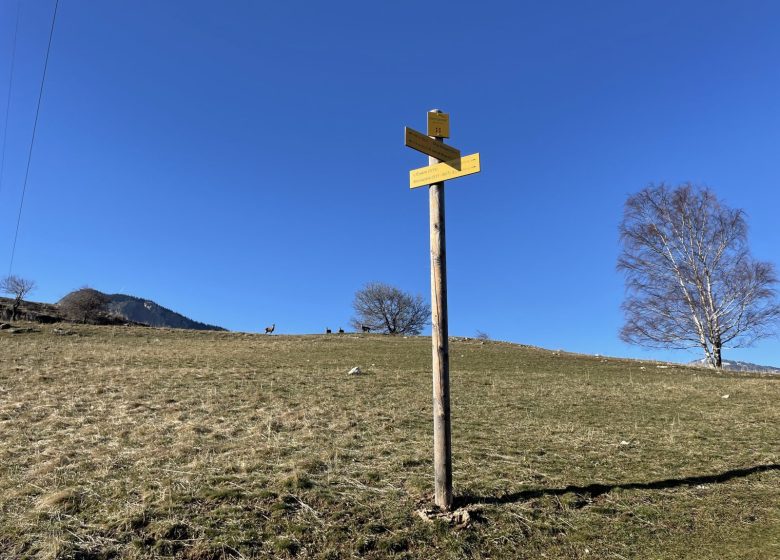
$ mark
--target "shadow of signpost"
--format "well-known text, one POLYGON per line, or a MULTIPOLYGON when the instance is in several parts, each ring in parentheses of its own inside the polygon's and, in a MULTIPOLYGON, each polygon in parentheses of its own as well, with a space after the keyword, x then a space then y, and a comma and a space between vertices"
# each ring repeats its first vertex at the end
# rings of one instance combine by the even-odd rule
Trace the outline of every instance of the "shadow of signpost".
POLYGON ((685 477, 646 482, 632 482, 609 484, 595 483, 583 486, 571 485, 561 488, 550 488, 530 489, 506 494, 502 496, 479 496, 466 494, 455 498, 456 507, 480 504, 486 505, 493 504, 507 504, 525 501, 546 496, 558 496, 570 493, 586 496, 592 499, 617 489, 640 490, 658 490, 697 485, 723 483, 733 479, 746 477, 756 473, 780 470, 780 464, 766 464, 745 468, 729 470, 718 474, 685 477))

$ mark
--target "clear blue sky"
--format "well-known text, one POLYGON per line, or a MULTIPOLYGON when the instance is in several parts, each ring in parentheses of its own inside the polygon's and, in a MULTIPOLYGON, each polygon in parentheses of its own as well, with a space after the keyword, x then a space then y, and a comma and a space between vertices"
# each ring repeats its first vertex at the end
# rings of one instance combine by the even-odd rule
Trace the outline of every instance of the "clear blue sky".
MULTIPOLYGON (((619 248, 617 230, 625 197, 652 182, 696 182, 710 185, 728 204, 747 211, 754 256, 780 265, 780 3, 771 1, 675 2, 250 2, 92 2, 61 0, 13 271, 39 283, 31 299, 54 301, 81 285, 146 297, 195 319, 235 330, 256 331, 275 322, 279 333, 307 333, 348 327, 353 293, 369 280, 383 281, 429 298, 428 214, 426 189, 408 189, 408 170, 428 164, 424 156, 403 146, 403 126, 424 130, 426 111, 435 107, 451 113, 452 143, 466 153, 481 152, 483 172, 447 183, 448 270, 451 335, 472 336, 478 328, 498 339, 584 353, 687 361, 699 355, 641 350, 618 341, 624 280, 614 269, 619 248)), ((6 274, 54 0, 30 0, 22 3, 0 207, 0 269, 6 274)), ((4 113, 17 0, 0 0, 0 108, 4 113)), ((723 357, 780 366, 780 341, 773 339, 723 357)))

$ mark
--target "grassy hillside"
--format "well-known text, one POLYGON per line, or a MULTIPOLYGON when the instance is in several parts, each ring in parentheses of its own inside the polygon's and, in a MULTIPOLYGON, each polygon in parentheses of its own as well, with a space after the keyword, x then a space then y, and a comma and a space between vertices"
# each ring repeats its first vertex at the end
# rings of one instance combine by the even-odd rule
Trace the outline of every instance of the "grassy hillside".
POLYGON ((63 326, 74 333, 62 336, 45 324, 38 333, 0 335, 0 558, 352 558, 724 558, 755 559, 780 558, 780 378, 718 374, 702 370, 556 353, 497 342, 457 341, 451 345, 455 493, 470 511, 475 523, 462 530, 423 521, 414 512, 432 501, 430 339, 374 336, 271 336, 122 327, 63 326), (358 364, 367 374, 351 377, 345 372, 358 364))

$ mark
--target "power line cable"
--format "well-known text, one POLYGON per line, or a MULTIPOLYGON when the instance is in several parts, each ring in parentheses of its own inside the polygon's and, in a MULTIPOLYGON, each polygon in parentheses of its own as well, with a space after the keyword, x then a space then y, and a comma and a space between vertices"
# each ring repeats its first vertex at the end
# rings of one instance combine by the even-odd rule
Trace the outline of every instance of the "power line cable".
POLYGON ((21 4, 21 0, 17 0, 17 4, 16 21, 13 40, 9 80, 3 133, 2 150, 2 155, 0 159, 0 192, 2 192, 2 188, 4 173, 4 168, 6 152, 6 144, 10 105, 14 74, 16 51, 21 4))
POLYGON ((55 0, 55 4, 53 14, 50 31, 44 66, 37 104, 32 134, 28 156, 19 210, 9 266, 9 276, 11 275, 18 236, 23 206, 25 198, 30 167, 37 127, 45 81, 48 65, 59 0, 55 0))

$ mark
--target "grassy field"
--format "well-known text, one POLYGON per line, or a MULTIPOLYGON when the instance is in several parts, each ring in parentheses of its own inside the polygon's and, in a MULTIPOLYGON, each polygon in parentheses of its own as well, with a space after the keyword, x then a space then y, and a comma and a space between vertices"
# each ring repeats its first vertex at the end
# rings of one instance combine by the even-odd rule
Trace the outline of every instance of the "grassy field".
POLYGON ((432 504, 430 339, 355 335, 272 336, 116 327, 45 325, 37 333, 0 334, 0 558, 386 558, 771 559, 780 557, 780 377, 717 374, 705 370, 559 353, 503 343, 462 340, 451 343, 454 475, 457 504, 469 510, 473 523, 461 529, 422 520, 414 511, 432 504), (361 366, 365 375, 346 375, 352 366, 361 366), (55 334, 54 328, 68 329, 72 334, 55 334))

